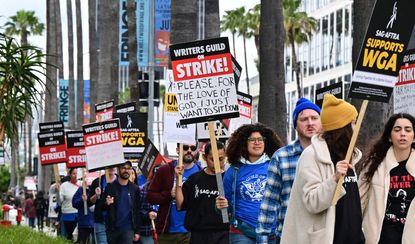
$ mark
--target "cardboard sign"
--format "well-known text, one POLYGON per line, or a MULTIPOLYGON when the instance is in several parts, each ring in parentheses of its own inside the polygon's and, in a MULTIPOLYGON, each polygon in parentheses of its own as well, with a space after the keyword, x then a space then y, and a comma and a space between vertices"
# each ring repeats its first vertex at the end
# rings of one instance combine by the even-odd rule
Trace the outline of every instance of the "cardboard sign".
MULTIPOLYGON (((225 121, 214 121, 215 135, 216 139, 228 139, 230 136, 229 128, 229 124, 226 124, 225 121)), ((208 127, 208 123, 206 122, 204 123, 198 123, 197 126, 197 139, 200 140, 206 140, 210 139, 208 127)))
POLYGON ((40 157, 41 165, 45 165, 62 163, 66 163, 67 161, 66 148, 64 130, 60 130, 58 131, 42 132, 38 133, 38 137, 40 157))
POLYGON ((249 95, 238 91, 237 93, 238 97, 238 104, 240 117, 230 119, 229 130, 229 134, 231 134, 237 129, 241 126, 247 124, 251 124, 252 122, 252 96, 249 95))
POLYGON ((315 100, 315 104, 321 108, 322 106, 323 101, 325 93, 326 94, 331 94, 335 96, 336 98, 343 99, 343 84, 342 82, 338 82, 338 83, 333 84, 316 90, 315 100))
POLYGON ((176 95, 178 102, 178 108, 180 116, 180 124, 187 124, 238 117, 239 111, 237 104, 235 79, 233 74, 232 61, 227 38, 211 39, 179 44, 170 46, 170 52, 174 79, 173 86, 173 91, 176 95))
POLYGON ((395 86, 394 93, 394 113, 408 113, 415 116, 415 49, 410 49, 412 50, 408 50, 404 57, 404 63, 399 72, 398 81, 395 86))
POLYGON ((82 126, 83 128, 84 139, 86 155, 87 155, 87 162, 86 164, 88 171, 109 167, 120 164, 124 162, 124 157, 123 153, 121 132, 119 119, 115 119, 96 123, 87 124, 82 126))
POLYGON ((140 159, 145 148, 145 143, 147 139, 147 123, 148 117, 147 113, 113 113, 114 118, 118 118, 120 121, 122 140, 124 155, 125 159, 140 159))
POLYGON ((84 144, 84 140, 83 131, 71 131, 66 133, 67 155, 68 161, 66 165, 67 168, 72 168, 85 167, 86 165, 86 157, 84 144))
POLYGON ((97 122, 104 121, 112 119, 112 117, 114 106, 114 101, 107 101, 109 102, 105 102, 98 104, 95 105, 95 121, 97 122))
POLYGON ((138 111, 136 109, 136 104, 135 102, 131 102, 129 103, 118 105, 115 106, 115 113, 121 113, 134 112, 138 111))
POLYGON ((370 22, 356 66, 353 76, 350 90, 349 97, 384 102, 388 102, 392 93, 404 55, 414 25, 415 19, 412 14, 415 7, 415 1, 378 0, 375 5, 370 22))
POLYGON ((156 163, 156 159, 161 156, 159 152, 152 142, 150 141, 152 140, 147 140, 146 145, 147 145, 144 151, 143 156, 140 160, 138 164, 138 167, 142 173, 145 177, 148 177, 155 167, 157 165, 162 163, 163 162, 156 163))
POLYGON ((49 131, 60 130, 64 130, 64 125, 63 121, 54 121, 56 122, 51 122, 39 123, 39 131, 42 132, 49 131))

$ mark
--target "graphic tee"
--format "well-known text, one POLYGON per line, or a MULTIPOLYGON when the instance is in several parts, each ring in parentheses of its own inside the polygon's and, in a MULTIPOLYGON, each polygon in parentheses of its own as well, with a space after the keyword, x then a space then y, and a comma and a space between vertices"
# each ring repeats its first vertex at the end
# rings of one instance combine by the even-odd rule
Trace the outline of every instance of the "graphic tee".
POLYGON ((381 240, 395 240, 400 244, 402 237, 404 224, 405 224, 408 211, 410 204, 413 199, 415 195, 415 181, 413 176, 407 171, 406 166, 407 160, 399 162, 398 166, 394 168, 390 171, 390 185, 383 224, 381 236, 381 240))
POLYGON ((186 210, 185 223, 185 228, 191 231, 224 230, 228 230, 229 226, 228 224, 223 224, 220 212, 216 210, 215 206, 216 198, 219 194, 216 181, 216 176, 207 174, 204 170, 202 170, 190 176, 186 182, 183 185, 182 189, 184 197, 184 201, 182 206, 183 210, 186 210))

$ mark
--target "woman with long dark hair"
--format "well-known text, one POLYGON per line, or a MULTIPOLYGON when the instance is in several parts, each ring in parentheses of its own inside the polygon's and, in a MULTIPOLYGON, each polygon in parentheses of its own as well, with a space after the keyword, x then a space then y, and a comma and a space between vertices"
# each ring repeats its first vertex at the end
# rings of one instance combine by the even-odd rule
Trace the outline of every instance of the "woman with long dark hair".
POLYGON ((220 208, 227 206, 227 203, 219 203, 225 200, 229 203, 232 214, 230 233, 229 239, 231 243, 255 243, 256 239, 255 229, 257 226, 258 215, 265 188, 268 167, 271 157, 276 150, 283 146, 283 143, 273 130, 262 124, 259 123, 250 125, 243 125, 234 132, 229 140, 226 155, 231 166, 226 172, 224 178, 224 187, 226 199, 219 199, 216 206, 220 208))
POLYGON ((363 227, 368 244, 415 243, 415 221, 414 216, 415 207, 413 201, 415 194, 415 144, 414 134, 415 118, 408 114, 402 113, 392 115, 387 122, 382 135, 375 143, 362 163, 363 169, 359 179, 359 186, 363 215, 363 227))
POLYGON ((324 98, 320 116, 323 132, 312 137, 310 146, 305 149, 298 161, 296 174, 292 189, 282 232, 281 243, 309 243, 328 244, 337 243, 364 244, 364 239, 361 226, 362 219, 359 194, 354 166, 361 157, 361 153, 358 149, 354 148, 351 164, 345 160, 346 155, 353 132, 354 122, 357 116, 357 111, 352 105, 327 93, 324 98), (332 206, 332 201, 338 181, 343 176, 345 177, 340 198, 336 206, 332 206))

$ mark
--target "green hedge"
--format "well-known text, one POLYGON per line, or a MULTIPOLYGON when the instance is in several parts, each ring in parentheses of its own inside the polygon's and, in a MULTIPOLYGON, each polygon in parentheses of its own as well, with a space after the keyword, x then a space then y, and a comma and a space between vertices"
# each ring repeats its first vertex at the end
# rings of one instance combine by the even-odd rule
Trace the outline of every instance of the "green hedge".
POLYGON ((5 244, 33 244, 37 243, 58 244, 70 244, 70 242, 61 238, 51 237, 43 233, 33 230, 28 227, 18 226, 13 226, 9 228, 0 227, 0 243, 5 244))

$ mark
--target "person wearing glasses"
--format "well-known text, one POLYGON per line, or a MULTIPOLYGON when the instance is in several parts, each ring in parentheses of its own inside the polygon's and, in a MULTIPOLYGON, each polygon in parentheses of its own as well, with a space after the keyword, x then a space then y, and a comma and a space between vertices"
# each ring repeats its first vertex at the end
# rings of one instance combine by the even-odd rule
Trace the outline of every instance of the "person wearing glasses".
POLYGON ((140 194, 138 186, 129 181, 132 165, 132 164, 129 160, 118 166, 119 177, 113 182, 108 184, 105 189, 103 197, 105 200, 104 208, 107 212, 106 219, 106 228, 107 240, 109 244, 124 243, 130 243, 139 240, 139 227, 141 220, 139 212, 140 200, 140 194))
POLYGON ((298 135, 298 139, 288 145, 277 150, 272 157, 268 170, 267 182, 265 188, 265 192, 258 219, 258 226, 256 230, 257 234, 257 243, 268 243, 268 238, 274 234, 271 232, 273 224, 276 218, 277 227, 275 231, 276 241, 278 244, 280 238, 292 185, 295 177, 297 163, 300 156, 304 149, 310 145, 312 136, 320 132, 321 128, 320 115, 320 109, 316 104, 305 98, 300 98, 297 102, 293 114, 293 125, 298 135))
MULTIPOLYGON (((156 222, 156 229, 158 234, 158 244, 169 243, 189 243, 190 239, 190 232, 184 227, 185 211, 179 212, 176 207, 175 194, 176 189, 175 168, 177 165, 177 160, 160 167, 155 174, 152 181, 148 187, 147 194, 148 202, 154 205, 158 204, 159 206, 156 222)), ((199 153, 196 143, 192 145, 187 144, 183 145, 183 163, 184 169, 182 177, 182 181, 183 183, 193 174, 201 170, 201 166, 198 157, 199 153)), ((177 144, 177 152, 179 155, 179 144, 177 144)))
POLYGON ((257 222, 261 202, 263 198, 267 176, 267 172, 272 154, 279 148, 283 146, 281 139, 276 134, 273 130, 262 124, 258 123, 256 124, 243 125, 236 130, 229 139, 226 154, 231 165, 225 174, 224 179, 225 199, 220 197, 216 202, 217 208, 226 207, 227 204, 220 206, 220 202, 225 200, 229 203, 231 216, 230 221, 230 243, 243 243, 247 244, 256 242, 256 236, 255 229, 257 226, 257 222))

